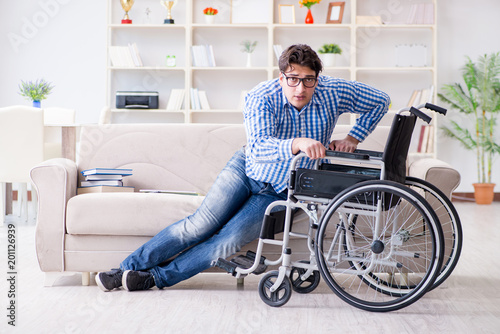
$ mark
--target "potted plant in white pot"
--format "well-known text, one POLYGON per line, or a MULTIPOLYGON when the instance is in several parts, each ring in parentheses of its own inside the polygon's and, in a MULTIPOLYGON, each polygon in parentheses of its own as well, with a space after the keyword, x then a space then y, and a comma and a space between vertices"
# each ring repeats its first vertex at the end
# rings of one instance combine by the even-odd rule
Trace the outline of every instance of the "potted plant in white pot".
POLYGON ((30 81, 25 82, 21 80, 21 84, 19 86, 20 91, 19 93, 27 99, 32 101, 34 107, 41 108, 41 101, 47 98, 47 97, 51 92, 53 88, 52 84, 47 82, 43 79, 39 79, 34 82, 30 81))
POLYGON ((473 184, 475 189, 475 199, 477 204, 489 204, 493 201, 495 184, 491 182, 492 166, 495 155, 500 153, 500 147, 495 141, 495 129, 497 116, 500 110, 500 53, 481 56, 475 64, 469 57, 462 70, 462 76, 465 87, 458 83, 443 86, 443 93, 437 95, 443 100, 450 105, 452 110, 458 110, 474 122, 468 122, 463 126, 455 121, 451 121, 451 126, 442 128, 446 136, 456 139, 468 150, 474 150, 476 154, 478 183, 473 184))
POLYGON ((246 53, 247 55, 247 60, 246 67, 250 67, 252 66, 251 55, 254 51, 256 47, 258 42, 256 41, 245 40, 240 43, 240 44, 242 47, 241 52, 246 53))
POLYGON ((338 44, 325 44, 317 51, 321 54, 323 62, 325 67, 331 67, 335 66, 335 59, 336 55, 338 55, 342 54, 342 50, 338 44))

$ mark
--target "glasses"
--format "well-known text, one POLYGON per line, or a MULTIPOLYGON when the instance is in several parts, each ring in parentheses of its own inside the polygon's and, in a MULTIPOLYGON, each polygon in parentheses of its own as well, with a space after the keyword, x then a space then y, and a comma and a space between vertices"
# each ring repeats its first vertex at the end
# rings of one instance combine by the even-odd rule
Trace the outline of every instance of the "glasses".
POLYGON ((283 76, 286 78, 287 85, 290 87, 297 87, 302 81, 303 86, 307 88, 312 88, 315 86, 317 79, 315 78, 307 78, 309 77, 304 78, 292 77, 287 77, 282 71, 283 76))

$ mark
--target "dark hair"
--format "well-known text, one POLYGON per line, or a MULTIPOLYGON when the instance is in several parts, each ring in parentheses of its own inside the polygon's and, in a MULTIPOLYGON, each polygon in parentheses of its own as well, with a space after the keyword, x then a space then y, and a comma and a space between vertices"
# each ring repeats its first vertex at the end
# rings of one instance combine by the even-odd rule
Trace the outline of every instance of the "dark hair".
POLYGON ((322 64, 316 52, 307 45, 303 44, 297 44, 289 47, 284 51, 282 53, 279 59, 279 68, 281 72, 285 72, 289 67, 293 68, 292 64, 296 64, 302 66, 308 67, 316 72, 316 78, 322 70, 322 64))

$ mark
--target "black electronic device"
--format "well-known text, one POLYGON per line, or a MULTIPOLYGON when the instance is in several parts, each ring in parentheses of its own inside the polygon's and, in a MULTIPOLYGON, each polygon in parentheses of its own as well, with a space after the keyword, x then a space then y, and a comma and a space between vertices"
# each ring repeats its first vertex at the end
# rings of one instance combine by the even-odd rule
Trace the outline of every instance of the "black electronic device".
POLYGON ((158 101, 159 92, 151 91, 116 91, 116 108, 121 109, 158 109, 159 104, 158 101))

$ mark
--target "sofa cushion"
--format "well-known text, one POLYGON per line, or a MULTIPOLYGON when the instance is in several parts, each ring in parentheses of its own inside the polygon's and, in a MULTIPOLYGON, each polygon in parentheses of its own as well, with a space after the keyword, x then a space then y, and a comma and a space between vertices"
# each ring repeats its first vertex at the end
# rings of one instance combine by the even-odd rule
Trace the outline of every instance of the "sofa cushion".
POLYGON ((97 235, 136 236, 153 236, 167 226, 195 212, 203 201, 204 196, 179 195, 173 194, 142 193, 95 193, 79 195, 70 199, 67 206, 66 230, 68 234, 97 235))

